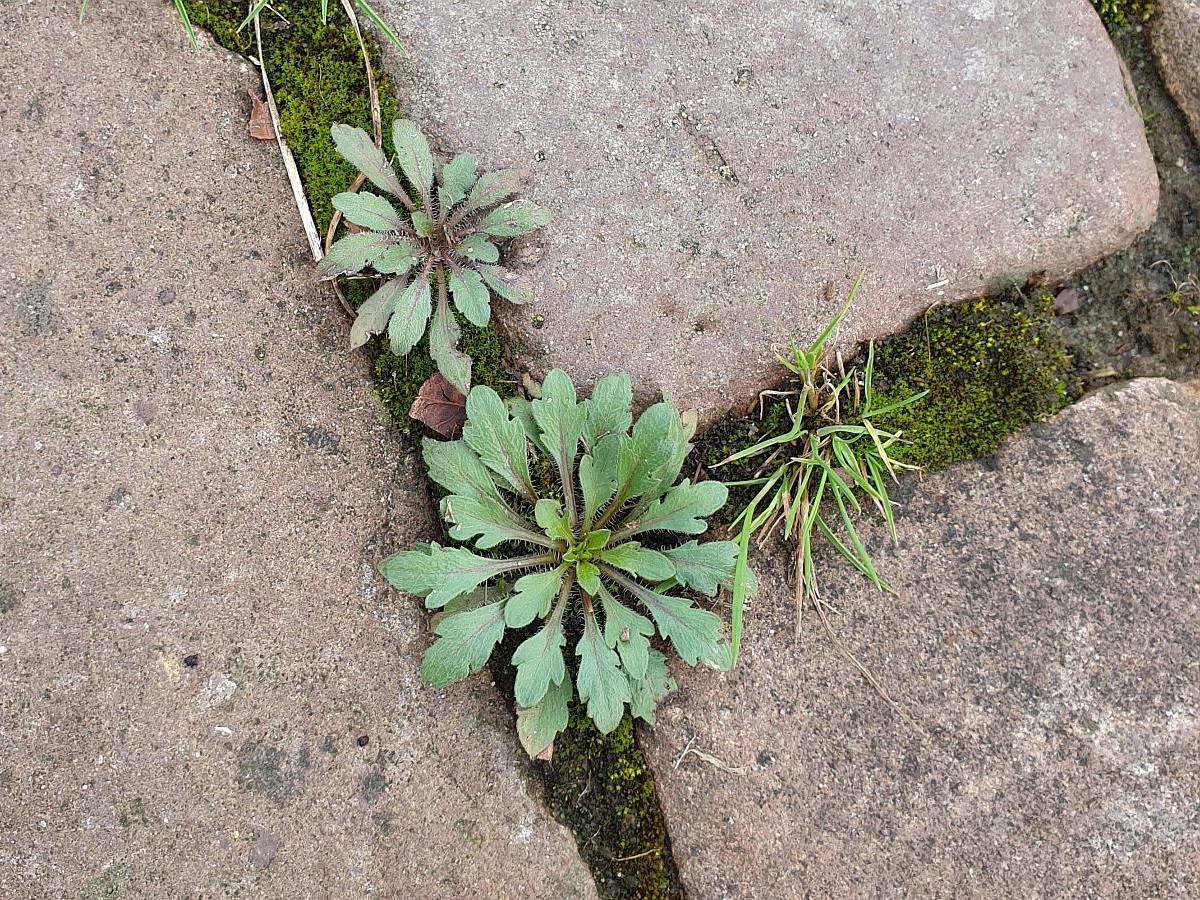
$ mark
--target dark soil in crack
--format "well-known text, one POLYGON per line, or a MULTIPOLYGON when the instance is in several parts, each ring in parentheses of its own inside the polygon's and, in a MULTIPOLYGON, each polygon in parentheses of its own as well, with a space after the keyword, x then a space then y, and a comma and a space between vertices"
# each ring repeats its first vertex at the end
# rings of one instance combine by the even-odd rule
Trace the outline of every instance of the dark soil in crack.
POLYGON ((1200 375, 1200 151, 1183 117, 1164 88, 1141 27, 1119 33, 1113 38, 1132 76, 1146 124, 1148 142, 1155 157, 1160 183, 1160 205, 1155 223, 1131 247, 1104 260, 1065 283, 1060 290, 1074 290, 1079 309, 1056 320, 1067 343, 1076 353, 1080 375, 1089 389, 1131 377, 1158 376, 1179 379, 1200 375))

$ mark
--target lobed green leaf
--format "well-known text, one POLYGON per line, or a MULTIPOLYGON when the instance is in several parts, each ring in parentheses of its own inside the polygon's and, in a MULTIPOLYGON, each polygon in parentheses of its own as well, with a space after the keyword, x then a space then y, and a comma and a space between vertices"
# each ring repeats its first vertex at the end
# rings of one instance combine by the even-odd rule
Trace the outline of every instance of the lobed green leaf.
POLYGON ((641 678, 646 672, 650 649, 649 639, 654 633, 654 627, 650 620, 625 606, 615 599, 607 589, 602 589, 599 595, 605 615, 604 638, 607 645, 616 650, 628 675, 632 678, 641 678))
POLYGON ((463 439, 485 465, 516 493, 532 503, 537 500, 530 478, 527 443, 521 423, 511 420, 503 401, 493 389, 484 385, 478 385, 471 390, 466 401, 467 420, 463 428, 463 439))
POLYGON ((686 534, 701 534, 708 528, 705 518, 724 506, 728 497, 728 489, 722 482, 704 481, 694 484, 686 480, 669 490, 665 496, 647 505, 644 512, 632 516, 624 522, 618 532, 618 540, 650 531, 668 531, 686 534))
POLYGON ((475 182, 476 159, 470 154, 460 154, 442 167, 440 180, 441 185, 439 198, 445 210, 453 208, 465 198, 468 191, 475 182))
POLYGON ((720 619, 713 613, 696 608, 687 600, 673 597, 650 590, 605 565, 604 574, 641 602, 650 612, 662 636, 670 640, 681 658, 690 665, 695 665, 701 658, 710 658, 717 653, 720 642, 720 619))
POLYGON ((357 273, 378 259, 388 250, 392 243, 390 235, 373 232, 361 232, 343 236, 317 264, 317 272, 322 275, 333 276, 357 273))
POLYGON ((620 661, 616 652, 607 646, 602 638, 594 614, 584 614, 584 630, 576 649, 580 661, 577 682, 580 699, 586 702, 588 715, 602 734, 607 734, 616 728, 631 697, 629 681, 620 668, 620 661))
POLYGON ((430 314, 431 303, 430 294, 430 282, 427 275, 421 274, 410 283, 396 304, 395 311, 390 321, 388 331, 390 345, 392 352, 399 356, 408 354, 425 333, 430 314))
POLYGON ((476 265, 477 270, 490 290, 502 299, 515 304, 524 304, 530 302, 533 298, 532 289, 527 280, 521 276, 500 266, 481 264, 476 265))
POLYGON ((443 293, 434 311, 429 331, 429 351, 440 373, 462 393, 466 394, 470 388, 472 361, 470 357, 458 351, 457 346, 461 332, 458 323, 449 310, 443 293))
POLYGON ((635 677, 629 674, 631 691, 630 712, 635 717, 641 718, 652 726, 655 722, 655 708, 666 696, 677 688, 677 683, 671 678, 667 668, 665 655, 651 648, 645 673, 641 676, 635 677))
POLYGON ((433 159, 426 138, 416 124, 407 119, 397 119, 393 125, 393 140, 397 161, 408 180, 415 185, 423 197, 428 197, 432 186, 433 172, 433 159))
POLYGON ((600 552, 600 558, 605 562, 647 581, 663 581, 675 576, 675 566, 670 557, 661 552, 643 547, 637 542, 630 541, 600 552))
POLYGON ((521 518, 501 500, 467 496, 451 495, 442 499, 440 506, 444 520, 451 525, 448 535, 456 541, 467 542, 478 536, 476 546, 481 549, 490 549, 501 543, 525 543, 550 547, 552 542, 521 518))
POLYGON ((517 732, 523 747, 531 757, 538 757, 552 744, 556 736, 567 728, 569 720, 569 704, 573 696, 571 679, 565 676, 560 684, 552 684, 540 701, 530 708, 517 710, 517 732))
POLYGON ((544 618, 549 612, 554 599, 562 589, 566 567, 559 566, 546 571, 527 574, 518 579, 514 587, 514 593, 506 610, 506 623, 511 628, 523 628, 536 618, 544 618))
POLYGON ((586 410, 586 415, 583 438, 586 447, 593 451, 605 437, 627 434, 632 421, 632 396, 631 383, 628 374, 623 372, 608 375, 598 380, 588 400, 582 403, 586 410))
POLYGON ((426 607, 432 609, 441 607, 451 600, 478 587, 491 578, 506 572, 534 566, 551 561, 545 555, 498 559, 479 556, 464 548, 444 548, 434 542, 426 547, 400 552, 386 558, 379 565, 379 571, 391 584, 399 589, 424 598, 426 607))
POLYGON ((543 698, 551 686, 561 683, 566 677, 566 666, 562 650, 566 642, 561 615, 556 614, 537 632, 520 644, 511 659, 517 671, 514 694, 518 706, 531 707, 543 698))
POLYGON ((375 146, 371 137, 363 129, 342 124, 335 124, 330 128, 337 152, 364 175, 372 184, 406 201, 407 196, 394 171, 381 150, 375 146))
POLYGON ((662 552, 675 566, 675 579, 681 584, 708 596, 714 596, 720 587, 731 585, 738 556, 738 545, 731 541, 712 541, 701 544, 694 540, 662 552))
POLYGON ((384 198, 369 192, 344 192, 333 196, 332 205, 341 212, 347 221, 357 226, 370 229, 377 232, 390 232, 406 228, 405 220, 397 214, 393 206, 384 198))
POLYGON ((490 242, 484 234, 473 234, 462 241, 454 248, 457 253, 472 262, 495 263, 499 260, 499 252, 496 246, 490 242))
POLYGON ((477 225, 479 232, 497 237, 508 238, 524 235, 549 223, 550 215, 548 211, 527 200, 513 200, 498 207, 487 214, 477 225))
POLYGON ((367 299, 358 310, 350 334, 350 348, 355 349, 364 345, 374 335, 382 332, 396 309, 398 302, 407 285, 403 278, 396 278, 386 282, 367 299))
POLYGON ((424 654, 421 667, 421 674, 424 680, 436 688, 442 688, 479 670, 485 665, 494 647, 503 637, 505 599, 479 608, 446 616, 437 624, 435 631, 440 637, 424 654))

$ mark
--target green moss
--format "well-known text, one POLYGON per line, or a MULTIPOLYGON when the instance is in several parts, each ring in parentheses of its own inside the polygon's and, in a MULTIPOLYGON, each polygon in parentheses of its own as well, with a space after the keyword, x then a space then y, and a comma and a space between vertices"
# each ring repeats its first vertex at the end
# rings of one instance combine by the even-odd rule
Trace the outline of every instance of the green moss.
POLYGON ((607 736, 600 734, 582 709, 573 704, 569 727, 556 741, 554 759, 548 763, 535 763, 540 769, 549 804, 556 817, 579 835, 580 852, 591 869, 601 898, 634 898, 652 900, 681 897, 681 889, 668 847, 666 825, 658 805, 653 777, 641 751, 637 748, 632 720, 627 714, 615 731, 607 736))
POLYGON ((1092 0, 1092 4, 1110 32, 1118 30, 1130 24, 1134 24, 1148 20, 1153 11, 1154 5, 1153 0, 1092 0))
POLYGON ((958 305, 938 307, 917 321, 907 332, 877 347, 875 361, 876 383, 887 399, 899 399, 925 389, 930 393, 919 403, 876 422, 882 427, 903 431, 904 443, 892 450, 896 459, 936 471, 955 462, 992 453, 1006 437, 1064 407, 1081 392, 1070 357, 1053 324, 1052 299, 1046 295, 1028 301, 1015 292, 1002 299, 982 299, 958 305))

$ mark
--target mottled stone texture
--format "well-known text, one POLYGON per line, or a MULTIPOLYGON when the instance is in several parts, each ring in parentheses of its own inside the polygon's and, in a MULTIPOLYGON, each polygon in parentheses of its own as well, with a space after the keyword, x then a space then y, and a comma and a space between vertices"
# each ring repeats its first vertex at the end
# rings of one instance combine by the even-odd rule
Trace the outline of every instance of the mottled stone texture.
POLYGON ((470 150, 490 169, 505 166, 528 170, 525 195, 552 208, 556 221, 511 254, 533 276, 537 301, 529 308, 505 307, 501 319, 526 348, 521 360, 537 375, 559 365, 585 383, 614 368, 627 370, 644 399, 662 389, 710 420, 730 405, 745 404, 780 375, 773 355, 793 336, 810 341, 832 316, 858 270, 867 269, 864 289, 842 332, 843 343, 894 332, 934 302, 963 298, 1041 270, 1068 273, 1128 244, 1155 216, 1158 183, 1135 100, 1104 29, 1087 0, 956 0, 942 3, 866 0, 696 0, 692 2, 434 0, 380 5, 411 53, 389 55, 402 106, 451 151, 470 150))
POLYGON ((169 4, 92 3, 82 26, 73 1, 0 7, 0 207, 7 237, 0 275, 0 889, 5 898, 166 897, 588 897, 595 891, 569 836, 529 797, 509 712, 483 679, 452 694, 423 688, 416 673, 429 631, 424 611, 386 590, 372 569, 380 554, 432 533, 420 465, 379 417, 363 357, 346 353, 347 323, 331 295, 317 288, 276 147, 245 136, 249 66, 207 46, 195 57, 169 4))
POLYGON ((1200 143, 1200 0, 1156 0, 1154 16, 1149 31, 1156 64, 1164 83, 1186 118, 1193 137, 1200 143))
POLYGON ((835 632, 931 736, 926 740, 885 705, 833 646, 810 609, 801 641, 794 640, 792 592, 781 552, 756 562, 764 590, 747 617, 744 658, 729 676, 680 670, 681 693, 661 709, 649 746, 683 879, 690 898, 905 896, 938 897, 1193 897, 1200 891, 1200 497, 1200 391, 1149 379, 1091 397, 1004 445, 996 458, 903 483, 898 550, 890 547, 883 527, 866 530, 867 546, 897 595, 880 595, 824 547, 817 557, 835 632), (683 749, 690 746, 745 772, 734 775, 683 749))

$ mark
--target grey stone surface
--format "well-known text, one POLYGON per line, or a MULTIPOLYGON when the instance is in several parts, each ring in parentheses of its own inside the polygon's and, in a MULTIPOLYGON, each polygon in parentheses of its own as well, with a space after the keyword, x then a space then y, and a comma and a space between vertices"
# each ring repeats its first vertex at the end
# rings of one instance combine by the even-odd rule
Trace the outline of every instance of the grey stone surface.
POLYGON ((1200 143, 1200 0, 1156 0, 1154 16, 1149 30, 1151 46, 1155 57, 1155 61, 1164 83, 1184 115, 1194 138, 1200 143))
POLYGON ((748 616, 743 661, 730 675, 680 670, 680 694, 661 708, 649 748, 685 887, 692 898, 912 896, 934 897, 1195 897, 1200 890, 1200 473, 1200 390, 1148 379, 1093 396, 1004 445, 997 457, 903 484, 898 549, 891 549, 883 528, 867 528, 866 539, 880 571, 899 596, 881 596, 827 552, 819 553, 820 574, 836 632, 932 737, 924 739, 884 704, 833 647, 810 610, 800 644, 794 640, 792 597, 782 553, 758 563, 763 593, 748 616), (685 750, 690 746, 744 773, 732 774, 685 750))
POLYGON ((0 6, 0 204, 7 237, 0 279, 0 892, 5 898, 124 897, 589 897, 595 889, 571 839, 529 795, 508 709, 483 679, 453 693, 425 689, 416 674, 429 631, 425 612, 386 590, 371 568, 381 553, 429 534, 427 499, 417 463, 379 417, 363 357, 346 353, 346 323, 333 298, 317 288, 275 147, 245 137, 250 68, 207 45, 193 57, 170 4, 94 3, 79 26, 77 2, 0 6))
POLYGON ((512 254, 533 276, 537 300, 531 308, 505 307, 500 318, 527 346, 522 360, 537 376, 558 365, 585 383, 612 369, 628 370, 644 400, 662 388, 709 420, 732 404, 745 404, 780 375, 773 356, 793 334, 808 342, 834 314, 837 303, 860 268, 869 274, 843 331, 844 343, 893 332, 936 301, 971 297, 996 281, 1071 272, 1129 243, 1155 216, 1158 182, 1137 106, 1105 31, 1087 0, 943 2, 705 0, 677 3, 478 0, 380 4, 411 53, 406 61, 389 54, 401 105, 451 151, 470 150, 489 168, 513 167, 529 171, 525 195, 554 209, 556 222, 512 254))

